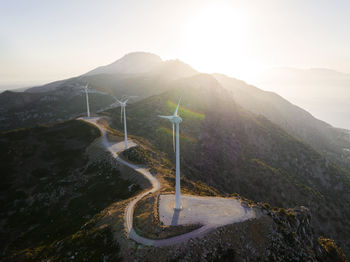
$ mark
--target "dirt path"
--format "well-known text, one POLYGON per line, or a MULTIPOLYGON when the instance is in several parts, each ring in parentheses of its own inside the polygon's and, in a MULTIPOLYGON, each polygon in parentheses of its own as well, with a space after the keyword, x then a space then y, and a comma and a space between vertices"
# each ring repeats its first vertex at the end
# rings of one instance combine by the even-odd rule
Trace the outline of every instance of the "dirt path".
MULTIPOLYGON (((124 217, 125 221, 125 227, 128 237, 139 243, 144 245, 161 246, 167 246, 182 243, 187 241, 192 238, 200 237, 220 225, 206 224, 199 228, 193 231, 177 236, 165 239, 157 240, 149 239, 141 236, 137 234, 133 228, 133 216, 136 203, 149 193, 153 193, 160 189, 160 183, 147 169, 128 162, 119 157, 119 153, 124 150, 124 142, 111 142, 107 140, 106 131, 103 127, 98 124, 99 116, 94 118, 78 118, 84 121, 94 124, 100 130, 102 135, 101 140, 102 145, 111 153, 116 160, 122 164, 127 166, 133 169, 142 175, 149 180, 153 187, 149 190, 139 194, 128 204, 126 208, 124 217)), ((129 148, 137 145, 132 140, 128 140, 129 148)), ((193 197, 194 199, 197 197, 193 197)))

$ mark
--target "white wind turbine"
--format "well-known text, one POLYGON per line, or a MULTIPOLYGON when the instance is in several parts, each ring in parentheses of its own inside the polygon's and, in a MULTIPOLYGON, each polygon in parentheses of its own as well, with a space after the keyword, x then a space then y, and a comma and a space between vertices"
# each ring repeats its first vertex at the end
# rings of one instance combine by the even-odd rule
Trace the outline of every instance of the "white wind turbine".
POLYGON ((90 118, 90 113, 89 104, 88 89, 88 84, 86 84, 84 88, 85 90, 86 98, 87 112, 87 117, 90 118))
POLYGON ((180 151, 179 130, 179 125, 182 121, 182 118, 177 114, 181 99, 181 96, 178 102, 178 104, 174 113, 172 116, 165 116, 159 115, 160 118, 168 119, 172 124, 173 136, 173 146, 174 150, 176 153, 176 182, 175 203, 175 209, 179 210, 180 208, 181 210, 181 202, 180 197, 181 199, 180 180, 180 151), (176 149, 175 146, 175 126, 176 124, 176 149))
POLYGON ((125 149, 129 148, 128 147, 127 142, 127 134, 126 117, 126 112, 125 107, 126 109, 127 102, 129 99, 130 98, 125 99, 127 100, 121 101, 116 98, 115 98, 120 105, 121 109, 121 116, 120 120, 122 121, 122 118, 124 118, 124 135, 125 145, 125 149))

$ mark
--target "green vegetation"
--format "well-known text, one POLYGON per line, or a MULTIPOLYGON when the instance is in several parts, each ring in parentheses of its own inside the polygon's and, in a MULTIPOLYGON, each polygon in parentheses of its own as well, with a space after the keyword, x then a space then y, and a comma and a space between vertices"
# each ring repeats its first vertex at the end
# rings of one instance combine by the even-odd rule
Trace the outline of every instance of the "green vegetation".
MULTIPOLYGON (((347 134, 339 140, 340 132, 327 132, 334 129, 318 121, 289 106, 275 95, 261 92, 252 87, 239 82, 235 88, 224 89, 212 76, 203 74, 171 81, 175 78, 193 74, 186 74, 166 68, 153 75, 124 76, 107 74, 67 80, 53 92, 31 93, 3 92, 0 105, 5 120, 1 120, 1 130, 31 126, 45 122, 75 117, 85 112, 85 98, 83 94, 76 95, 76 86, 82 80, 102 91, 118 96, 122 94, 138 94, 141 102, 128 106, 128 128, 133 138, 144 145, 125 152, 124 157, 130 161, 147 165, 164 185, 162 192, 174 192, 174 159, 171 124, 158 118, 157 114, 172 114, 179 97, 184 96, 179 113, 184 120, 181 126, 181 164, 182 186, 184 193, 202 195, 242 195, 252 200, 243 199, 244 203, 254 207, 254 201, 269 202, 262 205, 274 218, 273 223, 269 217, 228 226, 234 231, 219 231, 221 243, 234 244, 224 251, 221 245, 211 243, 203 249, 198 248, 199 244, 190 243, 190 248, 197 247, 195 253, 187 251, 187 259, 201 261, 201 251, 212 250, 222 252, 227 260, 241 256, 245 258, 256 250, 261 252, 260 260, 276 260, 276 256, 291 259, 303 253, 314 255, 314 250, 309 250, 311 231, 297 230, 289 225, 298 221, 298 213, 286 208, 301 205, 308 206, 313 214, 311 222, 318 235, 331 236, 349 252, 350 241, 349 171, 339 167, 328 161, 333 159, 347 168, 350 162, 348 156, 339 155, 339 150, 349 143, 347 134), (323 155, 289 134, 301 137, 327 155, 323 155), (269 242, 271 230, 277 226, 275 240, 269 242), (269 243, 273 246, 269 254, 262 252, 267 249, 269 243), (276 123, 285 128, 286 132, 272 122, 276 123), (235 101, 246 108, 241 108, 235 101), (270 121, 259 114, 264 114, 270 121)), ((126 190, 130 183, 120 178, 118 170, 108 161, 97 161, 86 154, 86 149, 98 135, 97 129, 83 122, 70 121, 65 123, 8 132, 0 135, 0 155, 2 162, 0 192, 0 220, 2 227, 0 234, 1 251, 6 250, 4 260, 65 261, 73 259, 118 260, 118 251, 123 252, 124 260, 146 261, 142 255, 136 259, 130 255, 140 252, 155 260, 162 251, 164 260, 170 260, 169 254, 174 254, 165 248, 159 249, 145 248, 125 239, 123 232, 123 211, 127 201, 118 201, 137 193, 126 190), (117 244, 114 239, 123 240, 117 244)), ((140 230, 144 230, 143 224, 157 218, 154 210, 155 200, 145 198, 135 222, 140 230)), ((104 113, 112 117, 112 128, 107 138, 120 141, 122 133, 119 108, 104 113)), ((92 112, 113 102, 112 97, 99 94, 91 94, 92 112)), ((324 261, 336 261, 334 254, 339 253, 333 241, 320 237, 319 242, 331 256, 324 261)), ((144 234, 152 234, 160 229, 155 219, 154 229, 144 234)), ((208 259, 214 261, 219 258, 213 254, 206 254, 208 259)), ((179 251, 177 259, 183 259, 184 252, 179 251)), ((108 155, 100 158, 108 160, 108 155)))
POLYGON ((154 155, 151 150, 148 150, 143 147, 139 146, 135 147, 133 147, 123 151, 122 155, 129 161, 139 165, 143 165, 152 164, 147 162, 148 161, 154 157, 154 155))
POLYGON ((333 261, 346 262, 347 260, 345 255, 339 247, 335 245, 334 240, 322 237, 319 237, 318 239, 318 243, 324 248, 328 256, 322 261, 333 261))
MULTIPOLYGON (((171 114, 178 99, 182 94, 183 98, 180 108, 180 116, 185 116, 181 125, 181 173, 183 181, 192 181, 198 186, 200 181, 209 188, 214 188, 223 195, 229 195, 236 192, 255 202, 265 202, 273 206, 286 208, 303 205, 309 207, 313 215, 312 224, 318 235, 333 236, 345 251, 350 245, 350 207, 348 198, 350 187, 350 173, 330 162, 321 154, 306 144, 285 132, 285 131, 262 116, 256 116, 236 105, 230 93, 220 88, 216 84, 198 76, 174 85, 174 89, 157 96, 150 97, 128 107, 128 130, 130 134, 146 139, 157 152, 162 152, 164 159, 168 159, 172 162, 163 167, 160 163, 158 170, 164 180, 170 185, 168 191, 170 193, 174 184, 173 173, 168 170, 173 170, 175 160, 172 145, 171 125, 156 116, 160 114, 171 114), (198 113, 202 118, 186 115, 186 110, 198 113)), ((117 109, 108 112, 112 119, 111 126, 118 130, 122 130, 117 109)), ((146 163, 153 168, 155 163, 146 163)), ((188 190, 195 194, 195 190, 188 190)))
MULTIPOLYGON (((140 235, 152 239, 161 239, 183 234, 192 231, 201 225, 175 226, 167 226, 161 225, 158 215, 158 199, 159 193, 155 194, 149 194, 137 203, 134 215, 134 230, 140 235)), ((139 146, 130 148, 122 152, 122 156, 127 160, 139 165, 144 165, 151 168, 151 172, 156 175, 158 175, 158 179, 162 181, 161 193, 174 193, 175 180, 174 175, 174 168, 171 162, 164 158, 164 154, 163 154, 151 147, 140 144, 139 146)), ((184 177, 181 178, 182 193, 207 196, 215 196, 219 195, 219 192, 213 188, 208 187, 207 185, 200 181, 194 182, 184 177)), ((134 139, 145 140, 143 139, 134 137, 134 139)))
POLYGON ((104 253, 102 249, 109 247, 99 242, 104 237, 114 246, 109 229, 84 232, 94 237, 90 239, 78 234, 81 227, 93 217, 112 203, 129 197, 138 192, 139 187, 134 187, 129 191, 130 182, 121 178, 120 174, 107 154, 100 158, 90 158, 86 151, 88 146, 90 151, 98 151, 98 148, 91 148, 90 144, 100 135, 99 129, 83 121, 70 121, 61 123, 42 126, 30 129, 17 130, 4 133, 0 135, 0 157, 4 160, 3 164, 2 175, 3 182, 1 187, 0 202, 1 207, 0 218, 4 226, 0 233, 1 243, 7 243, 0 248, 7 251, 4 256, 8 259, 13 260, 44 258, 41 254, 63 239, 71 239, 72 246, 78 245, 90 247, 96 244, 96 248, 88 252, 104 253))
MULTIPOLYGON (((0 131, 11 130, 18 128, 23 128, 34 127, 40 124, 51 122, 52 123, 59 121, 71 119, 82 115, 86 115, 86 105, 85 94, 78 92, 71 87, 64 87, 59 90, 55 91, 36 93, 23 93, 11 92, 11 96, 7 97, 2 94, 0 97, 0 108, 5 107, 5 110, 2 111, 2 116, 3 120, 0 120, 0 131)), ((95 112, 110 105, 114 100, 113 98, 107 95, 96 93, 91 93, 90 96, 90 108, 91 112, 95 112)))
MULTIPOLYGON (((165 154, 153 148, 148 141, 139 137, 133 136, 133 139, 141 141, 137 147, 130 148, 127 150, 123 151, 122 156, 127 160, 140 165, 144 165, 150 168, 151 173, 157 176, 162 183, 162 187, 161 191, 165 193, 174 192, 175 182, 175 168, 173 164, 167 159, 165 154)), ((220 192, 214 188, 207 185, 200 180, 194 181, 190 180, 185 177, 181 177, 181 187, 182 193, 195 195, 208 196, 216 196, 220 195, 220 192)))
POLYGON ((68 261, 72 260, 83 261, 87 259, 94 261, 106 260, 109 261, 122 261, 122 260, 119 254, 120 250, 120 246, 114 239, 111 226, 102 226, 98 224, 106 214, 106 210, 103 210, 87 222, 77 231, 73 234, 61 239, 54 241, 48 245, 44 245, 36 248, 28 248, 14 253, 11 259, 15 259, 19 261, 68 261))

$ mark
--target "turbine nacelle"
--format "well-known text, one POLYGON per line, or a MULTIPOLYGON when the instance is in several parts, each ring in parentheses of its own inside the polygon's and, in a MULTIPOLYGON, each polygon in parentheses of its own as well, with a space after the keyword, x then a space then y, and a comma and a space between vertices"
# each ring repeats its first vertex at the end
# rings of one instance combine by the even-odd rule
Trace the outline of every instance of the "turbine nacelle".
POLYGON ((178 124, 182 122, 182 118, 179 116, 168 116, 158 115, 158 117, 169 120, 172 124, 178 124))
POLYGON ((159 115, 157 116, 164 119, 168 119, 172 124, 173 142, 173 147, 175 153, 175 125, 177 125, 177 126, 182 122, 182 118, 177 114, 178 112, 179 107, 181 99, 181 96, 178 103, 178 104, 175 110, 173 115, 171 116, 165 116, 159 115))
POLYGON ((85 86, 81 87, 83 91, 84 92, 88 93, 90 89, 87 83, 85 86))
POLYGON ((178 115, 178 111, 181 100, 181 96, 178 102, 178 104, 175 110, 173 115, 171 116, 166 116, 158 115, 158 117, 162 118, 167 119, 173 124, 178 124, 182 122, 182 118, 178 115))
POLYGON ((178 124, 182 122, 182 118, 179 116, 171 116, 173 117, 169 120, 173 123, 176 124, 178 124))
POLYGON ((113 97, 120 105, 122 107, 126 107, 127 103, 129 99, 127 99, 124 101, 119 100, 115 97, 113 97))

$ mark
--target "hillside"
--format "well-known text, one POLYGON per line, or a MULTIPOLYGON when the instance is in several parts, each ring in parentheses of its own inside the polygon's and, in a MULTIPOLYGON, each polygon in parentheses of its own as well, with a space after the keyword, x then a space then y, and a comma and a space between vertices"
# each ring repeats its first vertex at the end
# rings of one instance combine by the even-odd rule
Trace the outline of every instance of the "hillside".
POLYGON ((279 67, 268 70, 255 79, 254 83, 265 90, 269 90, 277 92, 284 97, 293 103, 307 110, 317 117, 337 127, 341 127, 346 129, 350 129, 350 121, 348 117, 350 113, 349 104, 350 94, 349 90, 350 82, 350 75, 329 69, 323 68, 318 68, 302 69, 286 67, 279 67))
POLYGON ((151 70, 163 61, 159 56, 151 53, 141 52, 134 52, 125 55, 120 59, 108 65, 99 67, 88 72, 84 75, 112 74, 138 74, 145 73, 151 70))
MULTIPOLYGON (((86 223, 95 217, 110 204, 130 197, 141 188, 135 185, 130 191, 131 181, 121 177, 121 171, 109 161, 109 155, 96 145, 91 143, 100 135, 98 129, 84 122, 75 120, 66 122, 26 129, 12 131, 0 134, 1 179, 0 198, 1 207, 0 216, 0 240, 2 244, 0 249, 1 261, 13 261, 34 260, 33 256, 53 243, 65 238, 70 237, 86 223)), ((106 229, 99 235, 108 237, 111 232, 106 229)), ((90 245, 98 246, 98 240, 90 239, 90 245)), ((90 254, 100 255, 99 250, 94 248, 90 254)), ((123 170, 131 178, 132 172, 123 170)), ((117 255, 119 246, 114 246, 117 255)), ((88 243, 85 248, 89 248, 88 243)))
MULTIPOLYGON (((178 98, 183 95, 183 107, 180 112, 185 121, 181 124, 182 140, 182 172, 188 180, 201 181, 225 194, 237 193, 254 201, 266 202, 274 206, 286 208, 303 205, 309 207, 314 217, 312 224, 318 235, 334 238, 348 254, 349 239, 350 195, 349 178, 350 140, 348 131, 334 128, 328 124, 315 118, 303 109, 295 106, 276 94, 263 91, 238 80, 221 75, 211 75, 199 74, 193 69, 181 61, 156 61, 158 58, 148 54, 143 62, 144 56, 136 53, 129 61, 130 55, 115 62, 116 65, 127 63, 129 68, 145 68, 150 63, 154 63, 146 72, 137 70, 133 73, 120 71, 107 72, 108 66, 97 74, 89 74, 79 77, 60 81, 19 93, 7 92, 0 94, 0 122, 2 130, 31 126, 41 123, 73 118, 85 112, 85 98, 80 87, 88 81, 93 93, 90 95, 91 111, 95 112, 115 102, 111 96, 139 95, 127 108, 129 131, 133 134, 149 140, 158 150, 165 152, 172 158, 171 137, 171 126, 166 121, 156 118, 158 114, 172 113, 178 98)), ((119 109, 109 110, 112 115, 112 126, 120 129, 119 109)))
MULTIPOLYGON (((292 207, 302 205, 309 207, 314 217, 312 224, 318 234, 334 238, 341 247, 348 252, 350 226, 349 222, 350 212, 350 176, 349 172, 338 167, 306 144, 290 135, 264 117, 255 115, 245 110, 236 103, 228 91, 220 86, 216 79, 209 75, 199 75, 186 79, 180 80, 173 84, 174 89, 157 96, 153 96, 128 107, 128 129, 131 134, 147 138, 158 149, 167 153, 169 158, 173 158, 171 136, 171 127, 169 123, 156 116, 160 114, 171 114, 175 107, 177 99, 182 95, 182 106, 179 112, 184 121, 181 125, 182 174, 187 178, 193 181, 201 181, 227 194, 237 193, 254 201, 265 202, 278 207, 292 207)), ((119 110, 110 112, 113 118, 112 125, 120 130, 119 110)))
MULTIPOLYGON (((52 91, 34 93, 30 92, 18 92, 6 91, 0 94, 0 131, 10 130, 18 128, 31 127, 40 124, 65 120, 72 119, 78 116, 86 114, 86 105, 85 94, 82 89, 82 84, 74 83, 62 87, 52 91)), ((90 100, 94 101, 90 105, 92 111, 95 112, 110 105, 115 100, 108 95, 95 92, 89 94, 90 100)))
MULTIPOLYGON (((0 94, 0 122, 1 130, 7 130, 15 128, 32 126, 38 124, 63 119, 70 119, 85 113, 85 101, 83 97, 81 87, 89 82, 92 92, 90 101, 92 106, 91 111, 96 112, 112 104, 114 100, 111 96, 121 97, 125 95, 136 96, 129 102, 135 102, 151 96, 160 94, 172 88, 178 80, 198 74, 196 70, 178 60, 163 61, 157 55, 141 52, 128 54, 109 65, 98 68, 78 77, 67 79, 28 89, 24 92, 5 92, 0 94)), ((350 170, 350 134, 348 130, 335 128, 328 124, 315 118, 308 112, 292 104, 275 93, 267 92, 238 80, 218 74, 214 74, 220 85, 231 91, 236 103, 245 109, 265 117, 273 123, 278 125, 291 135, 302 140, 324 155, 330 160, 349 170, 350 170)), ((315 74, 319 77, 321 73, 332 76, 335 74, 318 70, 315 74)))
POLYGON ((242 81, 215 73, 214 77, 219 81, 222 86, 231 92, 233 97, 237 103, 247 110, 256 114, 264 116, 272 122, 278 125, 291 135, 305 142, 310 145, 315 149, 324 154, 329 159, 350 170, 350 155, 347 150, 350 146, 350 131, 336 128, 314 117, 310 113, 299 107, 294 105, 275 93, 264 91, 253 86, 247 84, 242 81))
MULTIPOLYGON (((139 190, 140 186, 147 186, 140 176, 124 166, 114 164, 110 155, 100 147, 99 140, 94 140, 100 135, 96 128, 82 121, 70 121, 28 129, 10 131, 0 135, 1 156, 4 161, 3 182, 0 195, 2 204, 0 236, 2 243, 7 243, 1 250, 2 261, 69 261, 73 260, 114 261, 124 261, 135 260, 152 261, 156 256, 158 261, 177 261, 181 259, 185 261, 230 261, 234 258, 238 260, 259 260, 267 258, 274 261, 297 260, 322 261, 347 261, 342 252, 329 238, 317 238, 309 222, 314 219, 306 208, 286 209, 271 209, 268 204, 256 204, 249 200, 236 196, 245 205, 250 205, 260 214, 256 219, 219 228, 201 239, 191 240, 188 245, 160 248, 135 246, 135 242, 126 238, 123 230, 124 220, 123 212, 126 205, 139 190), (135 184, 131 187, 130 178, 135 184)), ((125 152, 124 157, 150 167, 153 174, 163 181, 162 192, 172 192, 174 181, 173 166, 166 158, 165 154, 157 150, 144 138, 132 136, 141 146, 125 152)), ((183 191, 188 194, 205 195, 218 195, 217 190, 198 181, 194 182, 184 177, 182 183, 183 191)), ((111 132, 107 138, 117 142, 122 140, 118 131, 108 128, 111 132)), ((147 214, 152 218, 154 207, 150 206, 150 214, 146 205, 142 205, 141 216, 147 214)))
POLYGON ((188 65, 178 60, 163 61, 157 56, 153 54, 141 52, 137 52, 126 55, 120 59, 109 65, 97 68, 81 76, 54 82, 45 85, 30 88, 23 92, 15 92, 7 91, 0 94, 0 131, 9 130, 17 128, 28 127, 48 122, 53 122, 59 120, 66 120, 74 118, 85 113, 86 109, 85 99, 82 87, 88 82, 91 91, 90 98, 91 112, 96 112, 116 102, 112 96, 121 97, 127 95, 131 95, 136 96, 133 100, 137 101, 149 96, 163 92, 168 88, 170 82, 178 78, 191 76, 198 73, 188 65))
MULTIPOLYGON (((54 164, 55 168, 50 168, 53 172, 47 173, 42 167, 39 181, 30 175, 25 184, 12 179, 11 190, 17 190, 12 199, 6 199, 8 212, 2 215, 8 230, 1 235, 3 239, 12 239, 2 255, 2 261, 69 261, 73 260, 84 261, 88 260, 99 261, 153 261, 155 256, 160 261, 244 261, 248 260, 291 261, 346 261, 345 256, 332 240, 315 236, 310 222, 314 218, 306 207, 292 209, 270 208, 268 204, 257 204, 238 196, 234 196, 244 205, 250 205, 259 215, 256 219, 221 227, 211 232, 202 239, 191 240, 185 245, 161 248, 137 246, 134 241, 127 239, 123 230, 124 220, 123 211, 137 189, 134 185, 131 193, 128 181, 123 180, 120 176, 134 177, 131 171, 125 174, 125 166, 111 165, 110 156, 99 147, 98 140, 91 144, 98 132, 91 125, 78 121, 72 121, 59 124, 18 131, 12 131, 1 135, 1 142, 5 149, 1 156, 23 159, 26 169, 31 169, 27 162, 35 160, 35 170, 48 164, 54 164), (44 152, 50 160, 41 161, 38 152, 28 160, 28 153, 33 151, 22 145, 37 145, 41 142, 41 148, 46 149, 45 144, 51 149, 44 152), (22 206, 24 202, 29 203, 30 207, 22 206), (53 173, 63 168, 63 172, 53 173), (36 133, 41 136, 39 142, 36 133), (20 205, 20 211, 14 210, 20 205), (34 200, 35 207, 30 203, 34 200)), ((151 167, 152 173, 164 182, 162 192, 168 191, 172 192, 174 176, 172 164, 165 157, 163 153, 153 148, 148 141, 140 137, 132 137, 141 145, 124 152, 123 156, 151 167)), ((184 192, 201 195, 217 195, 216 190, 201 183, 188 180, 184 178, 182 182, 184 192)), ((135 215, 139 217, 154 217, 154 207, 146 202, 135 215)), ((119 132, 109 128, 111 133, 107 136, 114 141, 120 141, 119 132)), ((10 160, 6 169, 14 168, 10 160)), ((18 178, 20 173, 11 171, 18 178)), ((160 232, 151 232, 158 234, 165 231, 163 227, 160 232)), ((151 230, 149 223, 146 230, 151 230)), ((34 175, 39 172, 30 172, 34 175)))

